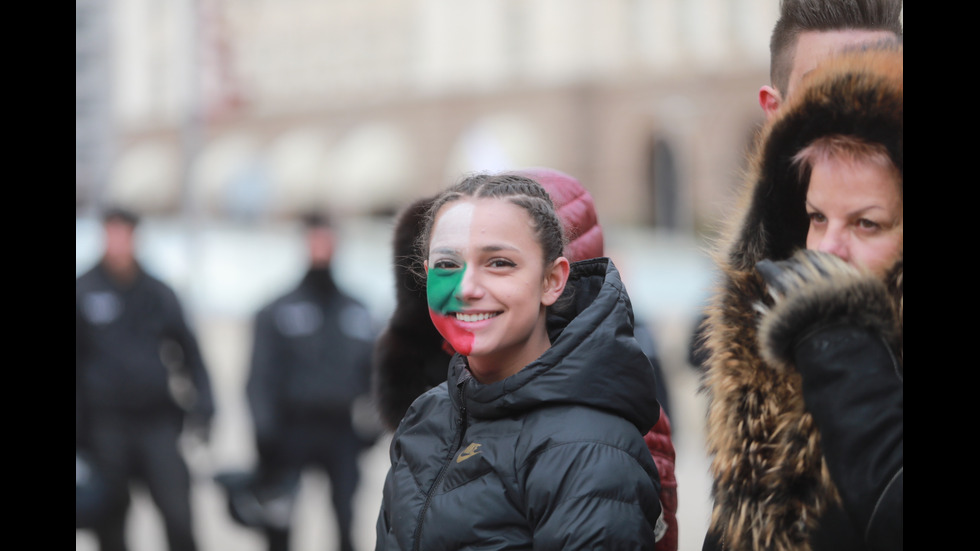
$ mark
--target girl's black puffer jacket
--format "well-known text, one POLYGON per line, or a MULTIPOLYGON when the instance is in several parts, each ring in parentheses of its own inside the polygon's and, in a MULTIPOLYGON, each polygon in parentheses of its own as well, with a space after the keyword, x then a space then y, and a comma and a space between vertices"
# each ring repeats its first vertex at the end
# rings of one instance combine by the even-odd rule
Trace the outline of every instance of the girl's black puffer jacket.
POLYGON ((496 383, 482 385, 469 374, 464 357, 456 354, 450 362, 448 380, 422 395, 409 409, 393 436, 390 452, 392 466, 385 483, 382 508, 377 523, 377 549, 405 550, 510 549, 653 549, 664 528, 658 496, 660 484, 656 466, 642 437, 658 419, 660 406, 653 397, 656 385, 650 364, 633 335, 631 304, 615 267, 607 257, 574 263, 563 301, 569 314, 550 313, 548 323, 553 347, 517 374, 496 383))

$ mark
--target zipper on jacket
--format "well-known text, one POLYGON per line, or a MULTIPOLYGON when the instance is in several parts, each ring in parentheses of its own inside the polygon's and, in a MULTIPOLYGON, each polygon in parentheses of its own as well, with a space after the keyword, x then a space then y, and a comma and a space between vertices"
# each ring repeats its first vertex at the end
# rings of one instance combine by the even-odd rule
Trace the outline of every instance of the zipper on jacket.
POLYGON ((426 499, 421 509, 417 519, 417 524, 414 535, 413 551, 420 551, 420 538, 422 530, 424 516, 431 502, 433 491, 437 488, 444 477, 454 457, 462 445, 466 430, 467 414, 464 398, 463 385, 457 387, 461 406, 459 412, 459 424, 458 433, 455 446, 440 470, 438 475, 426 494, 426 499))

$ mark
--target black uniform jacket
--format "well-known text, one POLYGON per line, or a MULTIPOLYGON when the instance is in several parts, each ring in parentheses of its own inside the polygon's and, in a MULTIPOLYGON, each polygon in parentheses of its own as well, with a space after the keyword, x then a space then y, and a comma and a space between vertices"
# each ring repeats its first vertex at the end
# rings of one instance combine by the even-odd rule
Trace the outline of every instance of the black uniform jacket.
POLYGON ((631 304, 615 267, 606 257, 575 263, 563 299, 569 315, 550 313, 548 325, 553 347, 517 374, 486 386, 472 378, 464 357, 456 354, 450 362, 447 381, 428 391, 413 403, 394 434, 390 450, 391 463, 378 522, 377 549, 421 550, 492 549, 653 549, 660 513, 658 472, 642 437, 658 419, 660 407, 655 398, 655 382, 650 364, 633 335, 631 304))
POLYGON ((338 288, 327 268, 309 270, 297 286, 260 309, 255 318, 253 347, 247 391, 257 437, 260 442, 274 439, 286 422, 303 419, 312 420, 333 416, 349 417, 354 401, 369 392, 370 361, 374 332, 370 313, 364 305, 338 288))
POLYGON ((85 438, 86 421, 93 411, 130 416, 180 413, 182 408, 171 389, 171 378, 184 375, 194 385, 193 403, 182 404, 202 421, 209 421, 215 411, 210 380, 196 339, 186 321, 176 294, 169 286, 140 269, 132 284, 122 285, 114 280, 100 263, 76 279, 76 426, 78 438, 85 438))

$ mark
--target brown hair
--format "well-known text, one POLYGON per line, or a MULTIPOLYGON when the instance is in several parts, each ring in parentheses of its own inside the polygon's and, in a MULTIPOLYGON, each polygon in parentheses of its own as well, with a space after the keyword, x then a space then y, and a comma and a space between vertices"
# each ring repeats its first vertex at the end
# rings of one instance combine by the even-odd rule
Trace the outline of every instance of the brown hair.
POLYGON ((799 181, 807 187, 813 166, 817 163, 831 159, 836 159, 848 162, 864 162, 879 166, 891 172, 899 183, 899 192, 903 191, 902 179, 899 170, 890 157, 888 149, 882 144, 868 142, 855 136, 837 134, 825 136, 815 139, 793 156, 791 164, 799 170, 799 181))
POLYGON ((900 41, 903 32, 901 22, 902 0, 780 0, 780 16, 773 29, 770 40, 770 83, 782 93, 786 94, 798 37, 800 33, 810 31, 826 31, 852 29, 892 31, 900 41))
POLYGON ((460 181, 437 196, 431 205, 424 219, 418 250, 423 257, 427 256, 432 227, 436 215, 442 207, 449 203, 466 197, 477 198, 504 198, 526 210, 532 219, 538 242, 542 247, 544 264, 550 263, 564 254, 565 234, 551 198, 544 187, 534 180, 514 173, 477 173, 463 177, 460 181))

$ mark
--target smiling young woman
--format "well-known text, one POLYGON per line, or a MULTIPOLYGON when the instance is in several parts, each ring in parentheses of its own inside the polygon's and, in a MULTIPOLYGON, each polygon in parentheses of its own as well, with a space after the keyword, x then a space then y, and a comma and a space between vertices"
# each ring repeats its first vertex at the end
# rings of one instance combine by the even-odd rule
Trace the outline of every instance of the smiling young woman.
POLYGON ((504 200, 466 198, 448 204, 437 213, 430 238, 430 253, 426 263, 430 314, 435 325, 455 349, 468 358, 470 371, 479 382, 487 384, 510 376, 541 355, 550 345, 545 325, 546 308, 558 299, 568 278, 569 261, 560 256, 548 262, 543 262, 544 254, 530 227, 529 213, 519 206, 504 200))
POLYGON ((538 182, 516 173, 469 175, 435 199, 420 237, 430 318, 455 351, 448 365, 448 380, 421 395, 408 410, 394 434, 391 446, 391 463, 378 522, 377 549, 539 548, 544 549, 653 548, 666 529, 659 500, 660 476, 643 437, 659 418, 654 372, 632 332, 630 302, 616 268, 608 258, 595 258, 571 264, 563 254, 564 230, 547 191, 538 182))

